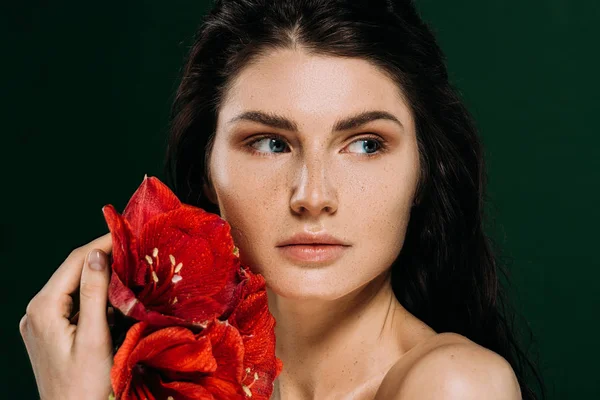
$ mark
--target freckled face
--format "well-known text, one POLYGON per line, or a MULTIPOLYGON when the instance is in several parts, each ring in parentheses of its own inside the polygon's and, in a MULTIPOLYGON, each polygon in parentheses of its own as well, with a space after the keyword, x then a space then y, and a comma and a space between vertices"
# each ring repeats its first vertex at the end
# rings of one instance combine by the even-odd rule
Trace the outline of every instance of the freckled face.
POLYGON ((209 163, 214 193, 222 216, 231 225, 233 238, 240 251, 241 261, 264 276, 271 290, 283 297, 302 298, 336 299, 364 285, 389 268, 401 250, 417 185, 419 166, 418 149, 412 116, 396 85, 378 69, 364 60, 309 55, 301 51, 281 50, 268 54, 241 72, 219 110, 215 140, 209 163), (277 244, 294 234, 305 230, 313 232, 323 230, 349 244, 335 262, 320 264, 293 261, 283 255, 277 244), (296 123, 297 132, 282 125, 275 127, 249 120, 228 121, 247 111, 260 111, 285 117, 296 123), (385 111, 399 120, 376 119, 361 126, 339 131, 332 130, 337 122, 362 112, 385 111))

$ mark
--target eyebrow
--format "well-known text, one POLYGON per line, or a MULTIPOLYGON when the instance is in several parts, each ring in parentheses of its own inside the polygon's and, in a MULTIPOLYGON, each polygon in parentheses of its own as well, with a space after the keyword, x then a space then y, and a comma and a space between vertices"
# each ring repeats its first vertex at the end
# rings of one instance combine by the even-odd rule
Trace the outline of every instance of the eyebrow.
MULTIPOLYGON (((228 124, 241 120, 245 120, 252 121, 275 128, 295 132, 299 131, 297 123, 293 120, 278 114, 252 110, 243 113, 229 120, 228 124)), ((388 112, 379 110, 373 110, 359 113, 343 119, 336 121, 333 127, 334 132, 354 129, 362 126, 372 121, 381 119, 393 121, 403 128, 402 123, 392 114, 388 112)))

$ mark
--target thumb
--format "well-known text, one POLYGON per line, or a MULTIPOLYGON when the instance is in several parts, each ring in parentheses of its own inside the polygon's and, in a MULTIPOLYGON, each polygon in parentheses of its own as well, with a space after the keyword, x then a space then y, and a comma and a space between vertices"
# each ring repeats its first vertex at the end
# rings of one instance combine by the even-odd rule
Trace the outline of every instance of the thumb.
POLYGON ((82 271, 80 285, 80 308, 75 340, 84 346, 101 347, 107 346, 107 341, 110 340, 110 333, 107 318, 107 303, 109 278, 108 259, 107 255, 101 250, 97 249, 93 249, 87 255, 84 267, 82 271))

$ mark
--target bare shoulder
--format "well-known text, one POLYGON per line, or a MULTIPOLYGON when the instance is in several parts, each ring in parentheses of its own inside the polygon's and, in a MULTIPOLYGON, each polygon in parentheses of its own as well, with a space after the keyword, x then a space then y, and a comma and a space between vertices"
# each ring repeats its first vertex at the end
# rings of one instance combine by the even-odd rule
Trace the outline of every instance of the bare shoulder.
POLYGON ((519 384, 511 366, 504 358, 461 335, 453 333, 440 333, 430 338, 417 346, 403 357, 387 373, 374 400, 410 400, 414 399, 427 400, 431 399, 452 400, 459 399, 520 400, 521 396, 519 384))

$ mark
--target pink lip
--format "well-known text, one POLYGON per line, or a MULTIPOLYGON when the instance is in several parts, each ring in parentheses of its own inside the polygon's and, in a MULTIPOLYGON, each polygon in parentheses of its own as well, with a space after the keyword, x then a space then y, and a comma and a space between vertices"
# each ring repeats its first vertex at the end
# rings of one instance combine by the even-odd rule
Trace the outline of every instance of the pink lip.
POLYGON ((342 257, 345 251, 350 246, 336 245, 325 245, 321 244, 313 245, 303 245, 289 245, 277 247, 285 257, 293 261, 317 263, 330 263, 342 257))
POLYGON ((342 245, 347 246, 351 243, 347 243, 339 239, 325 231, 315 232, 306 231, 298 232, 287 239, 277 244, 277 246, 296 245, 342 245))

